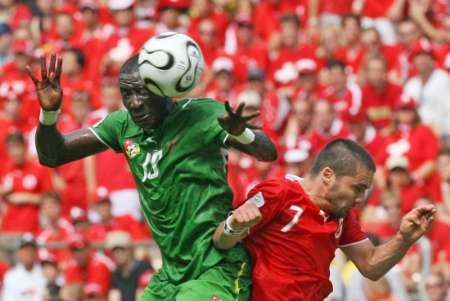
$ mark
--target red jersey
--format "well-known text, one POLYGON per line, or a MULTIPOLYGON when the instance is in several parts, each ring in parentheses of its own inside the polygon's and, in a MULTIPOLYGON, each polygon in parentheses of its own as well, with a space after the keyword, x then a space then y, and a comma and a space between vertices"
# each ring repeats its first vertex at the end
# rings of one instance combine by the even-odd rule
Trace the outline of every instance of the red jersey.
POLYGON ((366 234, 362 232, 353 209, 347 217, 338 219, 332 217, 316 206, 300 185, 298 176, 287 175, 284 179, 276 179, 264 181, 253 189, 248 196, 260 209, 262 216, 261 222, 250 229, 250 236, 244 241, 253 261, 253 270, 252 274, 253 284, 252 299, 260 301, 271 300, 323 300, 332 290, 332 285, 329 279, 329 270, 336 248, 359 243, 367 239, 366 234))
MULTIPOLYGON (((5 169, 6 173, 3 175, 2 180, 3 186, 12 188, 12 195, 21 193, 40 194, 51 190, 51 181, 49 169, 43 167, 32 161, 29 161, 20 166, 11 163, 10 166, 5 169)), ((27 232, 37 233, 39 226, 39 205, 35 204, 17 204, 7 203, 6 210, 3 217, 1 225, 1 231, 18 232, 22 233, 27 232)))
POLYGON ((137 240, 147 238, 147 233, 144 232, 140 224, 130 215, 122 215, 117 217, 113 217, 110 223, 106 224, 94 224, 90 226, 86 233, 86 236, 89 241, 105 241, 107 236, 109 232, 114 231, 124 231, 129 233, 133 240, 137 240))
MULTIPOLYGON (((47 225, 43 228, 41 230, 38 236, 36 237, 36 241, 41 245, 51 242, 64 242, 69 239, 70 235, 74 233, 74 228, 70 222, 64 218, 60 218, 55 225, 47 225)), ((64 248, 62 249, 39 250, 41 256, 47 255, 54 256, 57 262, 62 262, 70 258, 70 251, 64 248)))
POLYGON ((107 257, 99 253, 93 253, 90 257, 86 267, 79 266, 77 262, 73 260, 69 262, 67 267, 64 271, 65 284, 79 283, 86 284, 96 284, 100 286, 102 296, 106 296, 110 288, 111 274, 115 267, 114 263, 107 257))

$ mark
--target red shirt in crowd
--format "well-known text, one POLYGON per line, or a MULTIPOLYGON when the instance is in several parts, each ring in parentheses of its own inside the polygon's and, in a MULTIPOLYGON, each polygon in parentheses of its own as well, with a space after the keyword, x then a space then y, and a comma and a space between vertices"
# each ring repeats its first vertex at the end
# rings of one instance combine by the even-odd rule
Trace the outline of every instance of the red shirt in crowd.
MULTIPOLYGON (((49 170, 32 161, 28 161, 22 165, 17 165, 12 162, 6 167, 4 175, 2 177, 2 183, 4 187, 12 187, 12 195, 15 194, 27 193, 32 194, 41 194, 51 190, 51 179, 49 170)), ((6 206, 6 210, 4 213, 1 226, 1 231, 8 232, 15 232, 22 233, 26 232, 37 233, 39 229, 39 205, 35 204, 13 204, 5 201, 6 206)))
POLYGON ((74 260, 69 261, 67 267, 64 271, 64 275, 65 283, 68 284, 80 283, 87 284, 95 284, 100 286, 101 296, 107 296, 110 288, 111 273, 115 267, 113 262, 107 257, 97 252, 90 255, 87 265, 84 267, 82 267, 74 260))
POLYGON ((341 138, 345 138, 349 136, 349 131, 345 124, 339 119, 334 119, 330 128, 328 132, 318 129, 313 130, 311 137, 311 141, 314 150, 319 150, 323 147, 328 143, 336 139, 341 138))
MULTIPOLYGON (((60 218, 55 225, 48 225, 41 229, 39 234, 37 235, 36 240, 39 244, 43 244, 55 242, 66 242, 74 232, 74 228, 72 224, 68 220, 64 218, 60 218)), ((70 255, 70 251, 66 249, 52 249, 50 250, 45 250, 41 255, 45 258, 46 253, 50 253, 50 257, 54 257, 57 262, 62 262, 67 260, 71 257, 70 255)))
POLYGON ((431 229, 428 234, 428 236, 432 243, 433 257, 433 262, 435 263, 439 261, 444 261, 450 263, 450 241, 448 238, 448 234, 450 231, 450 224, 448 221, 437 219, 433 224, 431 229))
POLYGON ((346 115, 350 112, 353 114, 355 114, 361 110, 362 102, 362 93, 361 88, 357 85, 349 85, 343 91, 337 92, 334 88, 330 86, 326 87, 321 90, 321 97, 333 103, 335 111, 340 119, 344 119, 346 115))
POLYGON ((365 85, 362 89, 362 109, 367 115, 372 124, 378 129, 385 127, 390 123, 392 114, 396 101, 400 96, 402 92, 402 88, 399 86, 390 83, 386 83, 384 90, 380 93, 376 91, 373 87, 369 85, 365 85))
POLYGON ((264 181, 253 189, 248 196, 248 200, 254 202, 260 209, 263 219, 255 226, 250 229, 250 234, 244 242, 253 260, 253 270, 252 274, 253 284, 252 299, 260 301, 269 300, 323 300, 332 290, 332 285, 329 279, 329 270, 336 248, 365 241, 368 237, 362 231, 353 209, 346 218, 337 219, 332 217, 315 205, 300 185, 298 177, 287 175, 285 179, 277 179, 264 181))
POLYGON ((147 233, 143 232, 143 227, 130 215, 122 215, 117 217, 113 217, 108 224, 104 224, 100 223, 91 225, 87 230, 85 234, 88 241, 105 241, 108 233, 112 231, 124 231, 129 233, 132 239, 136 240, 143 239, 148 237, 147 233))

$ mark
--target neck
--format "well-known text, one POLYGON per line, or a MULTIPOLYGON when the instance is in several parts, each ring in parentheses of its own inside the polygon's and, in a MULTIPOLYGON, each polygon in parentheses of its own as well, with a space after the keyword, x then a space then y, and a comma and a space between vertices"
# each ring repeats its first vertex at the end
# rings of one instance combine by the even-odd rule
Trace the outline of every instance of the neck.
POLYGON ((24 266, 25 270, 30 271, 33 269, 34 263, 29 264, 25 265, 24 266))
POLYGON ((311 199, 313 203, 323 210, 327 210, 329 207, 329 203, 323 194, 323 190, 321 188, 312 177, 311 175, 307 175, 300 183, 303 189, 311 199))
POLYGON ((420 73, 419 76, 422 82, 427 82, 430 77, 432 73, 432 70, 427 70, 427 71, 420 73))

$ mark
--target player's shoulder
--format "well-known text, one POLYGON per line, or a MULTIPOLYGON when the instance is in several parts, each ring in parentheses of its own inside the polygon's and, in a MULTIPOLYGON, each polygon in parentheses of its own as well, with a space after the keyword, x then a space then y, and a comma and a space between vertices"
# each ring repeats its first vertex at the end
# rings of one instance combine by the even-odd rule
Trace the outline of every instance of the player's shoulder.
POLYGON ((259 184, 255 186, 254 191, 261 191, 268 195, 279 196, 294 192, 298 193, 300 192, 299 187, 299 180, 300 178, 293 175, 288 174, 283 177, 270 178, 263 181, 259 184))
POLYGON ((179 105, 182 109, 188 109, 194 110, 205 111, 222 108, 223 110, 224 106, 223 103, 221 103, 211 98, 189 98, 178 101, 179 105))

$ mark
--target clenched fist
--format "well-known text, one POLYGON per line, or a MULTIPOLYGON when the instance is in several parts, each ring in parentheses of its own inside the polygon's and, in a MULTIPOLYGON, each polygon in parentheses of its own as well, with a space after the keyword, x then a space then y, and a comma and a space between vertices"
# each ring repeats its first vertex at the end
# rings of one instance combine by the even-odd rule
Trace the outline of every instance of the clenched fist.
POLYGON ((258 224, 262 217, 258 207, 252 202, 248 201, 242 205, 235 210, 231 216, 229 224, 234 231, 244 231, 258 224))

